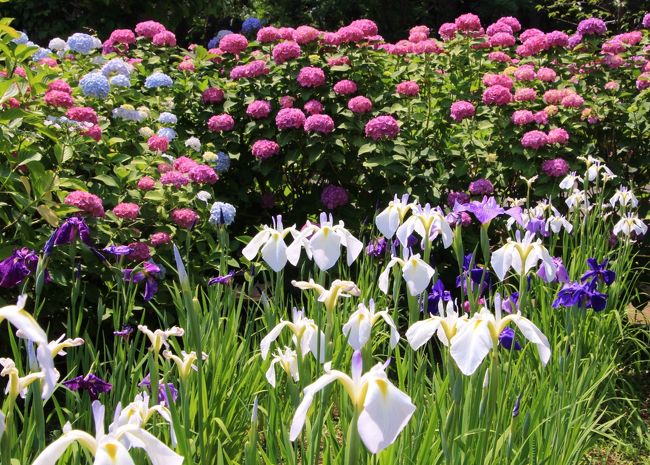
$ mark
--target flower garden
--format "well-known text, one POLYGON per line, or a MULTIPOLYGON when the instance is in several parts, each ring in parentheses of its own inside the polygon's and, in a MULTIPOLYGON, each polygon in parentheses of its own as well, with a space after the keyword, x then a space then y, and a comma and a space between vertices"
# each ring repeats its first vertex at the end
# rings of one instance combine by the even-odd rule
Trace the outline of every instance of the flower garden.
POLYGON ((37 46, 7 18, 0 20, 0 226, 0 388, 0 464, 375 464, 582 464, 601 440, 650 447, 641 399, 630 385, 629 374, 648 375, 648 329, 627 317, 648 303, 641 289, 645 269, 650 153, 650 13, 638 19, 638 29, 613 35, 599 18, 586 19, 570 32, 524 29, 513 16, 488 24, 469 12, 433 31, 421 24, 396 43, 385 42, 373 21, 361 18, 335 31, 269 26, 249 18, 238 33, 220 33, 206 45, 177 46, 177 37, 156 21, 144 21, 101 38, 80 32, 37 46))

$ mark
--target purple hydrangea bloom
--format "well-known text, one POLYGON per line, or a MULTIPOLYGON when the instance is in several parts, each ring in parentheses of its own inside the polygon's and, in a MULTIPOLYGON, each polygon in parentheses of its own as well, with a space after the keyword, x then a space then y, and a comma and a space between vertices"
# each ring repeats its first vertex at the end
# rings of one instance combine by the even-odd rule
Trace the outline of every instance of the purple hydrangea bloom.
POLYGON ((486 195, 491 194, 494 190, 493 184, 487 179, 481 178, 470 183, 468 190, 469 190, 470 194, 475 195, 486 195))
POLYGON ((90 397, 93 401, 98 399, 99 394, 105 393, 111 391, 112 385, 93 374, 91 373, 84 376, 79 376, 62 383, 65 387, 73 391, 87 391, 90 397))
POLYGON ((136 284, 145 281, 144 300, 146 301, 150 301, 158 290, 158 280, 164 278, 164 269, 152 261, 142 263, 142 271, 134 271, 134 269, 126 269, 122 270, 123 278, 125 282, 131 282, 136 284))
POLYGON ((10 256, 0 262, 0 288, 10 288, 19 284, 30 274, 35 272, 38 264, 38 258, 34 251, 28 248, 15 249, 10 256))

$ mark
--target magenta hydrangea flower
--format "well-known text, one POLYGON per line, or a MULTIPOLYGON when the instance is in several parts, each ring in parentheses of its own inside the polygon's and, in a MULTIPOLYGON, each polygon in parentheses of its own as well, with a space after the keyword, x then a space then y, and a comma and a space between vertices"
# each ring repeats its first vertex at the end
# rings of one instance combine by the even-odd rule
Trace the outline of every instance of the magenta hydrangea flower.
POLYGON ((292 36, 295 42, 299 44, 306 44, 317 40, 321 32, 311 26, 303 25, 296 28, 293 32, 292 36))
POLYGON ((395 139, 399 133, 400 129, 398 122, 392 116, 386 115, 380 116, 371 119, 365 126, 365 133, 366 137, 369 137, 376 141, 384 139, 395 139))
POLYGON ((134 261, 141 262, 146 260, 151 257, 150 249, 148 244, 144 242, 135 242, 128 244, 130 251, 126 256, 129 260, 134 261))
POLYGON ((185 174, 189 173, 192 169, 199 164, 191 158, 184 156, 182 156, 173 161, 173 169, 180 172, 185 174))
POLYGON ((152 41, 154 45, 163 47, 164 46, 172 47, 176 46, 176 38, 175 34, 167 30, 159 32, 153 36, 152 41))
POLYGON ((546 43, 549 48, 554 47, 566 47, 569 42, 569 36, 565 33, 561 31, 553 31, 546 34, 545 39, 546 43))
POLYGON ((645 14, 642 20, 642 27, 646 28, 650 28, 650 13, 646 13, 648 14, 645 14))
POLYGON ((412 81, 405 81, 400 83, 396 87, 396 91, 399 95, 412 97, 413 96, 417 96, 419 92, 419 86, 416 82, 412 81))
POLYGON ((305 132, 314 132, 322 134, 328 134, 334 131, 334 122, 329 115, 321 114, 314 114, 307 117, 304 123, 304 128, 305 132))
POLYGON ((475 32, 481 30, 481 25, 480 18, 476 15, 471 13, 467 13, 460 16, 455 19, 454 23, 459 31, 464 32, 475 32))
POLYGON ((302 87, 309 88, 319 87, 325 83, 325 73, 321 68, 315 67, 303 67, 299 72, 297 79, 298 82, 302 87))
POLYGON ((311 115, 314 115, 322 113, 324 108, 322 104, 318 100, 312 99, 305 103, 303 107, 306 112, 311 115))
POLYGON ((72 89, 68 83, 61 79, 57 79, 52 81, 48 84, 47 90, 49 91, 52 90, 56 90, 70 94, 72 91, 72 89))
POLYGON ((281 39, 281 37, 277 28, 272 26, 261 27, 257 32, 256 39, 258 43, 271 43, 277 41, 281 39))
POLYGON ((218 88, 211 87, 203 91, 201 98, 203 103, 210 104, 215 103, 219 103, 223 101, 225 97, 224 91, 218 88))
POLYGON ((569 134, 565 129, 561 128, 554 128, 549 131, 547 135, 547 144, 558 144, 563 145, 567 143, 569 139, 569 134))
POLYGON ((162 152, 162 153, 166 152, 169 146, 169 140, 163 136, 153 135, 147 141, 148 148, 153 151, 162 152))
POLYGON ((546 82, 554 82, 557 78, 557 74, 553 69, 545 67, 541 67, 536 73, 536 78, 539 80, 546 82))
POLYGON ((541 148, 548 143, 548 139, 546 134, 542 131, 537 130, 533 130, 527 132, 522 136, 521 143, 523 147, 537 150, 541 148))
POLYGON ((363 19, 354 20, 350 24, 352 27, 360 29, 366 37, 374 36, 378 34, 378 27, 376 23, 372 20, 363 18, 363 19))
POLYGON ((337 34, 342 43, 355 43, 360 41, 364 39, 366 35, 362 29, 355 26, 350 25, 339 28, 337 34))
POLYGON ((534 121, 534 115, 532 111, 528 110, 518 110, 513 113, 512 118, 512 123, 518 126, 522 126, 530 123, 534 121))
POLYGON ((301 53, 300 45, 293 41, 284 41, 274 46, 272 52, 272 56, 275 63, 279 65, 289 60, 294 59, 299 57, 301 53))
POLYGON ((454 38, 458 30, 458 29, 455 23, 444 23, 438 28, 438 33, 444 41, 450 40, 454 38))
POLYGON ((253 145, 251 151, 253 155, 260 160, 264 160, 278 154, 280 150, 280 147, 275 141, 263 139, 261 140, 257 140, 253 145))
POLYGON ((535 89, 529 88, 521 88, 516 90, 514 97, 514 101, 531 101, 537 99, 537 93, 535 89))
POLYGON ((507 88, 511 90, 514 84, 512 79, 508 76, 504 74, 485 73, 482 79, 483 84, 489 87, 492 86, 499 85, 507 88))
POLYGON ((490 105, 494 105, 501 106, 506 105, 512 101, 513 97, 510 91, 510 89, 501 85, 494 85, 487 88, 483 93, 482 99, 483 103, 490 105))
POLYGON ((347 105, 348 109, 355 113, 366 113, 372 111, 372 102, 367 97, 363 96, 358 96, 350 99, 347 105))
POLYGON ((67 195, 63 202, 67 205, 73 206, 85 213, 95 217, 103 217, 105 214, 101 199, 96 195, 83 191, 74 191, 67 195))
POLYGON ((95 124, 89 128, 85 129, 80 132, 82 135, 87 136, 91 138, 96 141, 97 141, 101 140, 102 130, 100 126, 95 124))
POLYGON ((321 201, 326 208, 330 210, 334 210, 336 208, 347 204, 349 200, 348 192, 344 187, 335 185, 327 185, 323 190, 321 194, 321 201))
POLYGON ((134 203, 123 202, 116 205, 113 209, 113 214, 119 218, 125 219, 129 219, 133 220, 138 218, 140 211, 140 206, 134 203))
POLYGON ((299 109, 293 108, 282 108, 277 114, 275 119, 276 125, 279 130, 282 130, 294 128, 299 128, 303 127, 305 120, 305 116, 303 112, 299 109))
POLYGON ((292 108, 294 104, 295 98, 291 96, 285 95, 286 96, 282 96, 279 100, 280 104, 280 107, 283 109, 288 108, 292 108))
POLYGON ((50 90, 45 93, 44 98, 45 104, 52 106, 58 107, 69 108, 74 105, 74 100, 70 94, 62 91, 54 90, 50 90))
POLYGON ((475 106, 470 102, 461 100, 455 102, 451 104, 450 111, 451 117, 454 121, 459 122, 466 118, 471 117, 475 115, 475 106))
POLYGON ((348 56, 337 56, 339 57, 335 57, 329 58, 327 62, 329 67, 348 65, 350 64, 350 60, 348 56))
POLYGON ((270 114, 271 110, 271 104, 264 100, 255 100, 248 105, 246 110, 246 114, 251 117, 256 119, 260 119, 265 118, 270 114))
POLYGON ((189 184, 190 180, 185 174, 178 171, 168 171, 161 175, 160 181, 162 185, 170 185, 178 188, 183 186, 189 184))
POLYGON ((224 53, 238 54, 244 51, 248 46, 248 41, 246 37, 240 34, 236 34, 232 33, 234 34, 229 34, 223 37, 219 43, 219 47, 224 53))
POLYGON ((176 209, 171 212, 170 217, 173 222, 180 227, 184 229, 191 229, 194 225, 200 218, 198 214, 194 210, 187 208, 179 208, 181 209, 176 209))
POLYGON ((499 32, 491 36, 489 40, 489 45, 493 47, 509 47, 515 45, 516 41, 515 37, 511 34, 506 32, 499 32))
POLYGON ((538 124, 543 125, 548 124, 548 119, 549 115, 548 114, 545 110, 542 110, 534 113, 534 121, 538 124))
POLYGON ((200 184, 215 184, 219 178, 215 170, 211 167, 207 165, 202 164, 198 164, 191 168, 188 174, 190 180, 200 184))
POLYGON ((145 176, 141 178, 140 179, 137 184, 137 188, 143 191, 149 191, 154 189, 155 187, 155 180, 149 176, 145 176))
POLYGON ((110 35, 108 41, 114 44, 116 43, 121 44, 134 44, 136 40, 135 34, 132 30, 128 29, 115 29, 110 35))
POLYGON ((355 93, 358 89, 357 85, 354 81, 350 80, 342 80, 338 82, 333 86, 334 92, 339 95, 349 95, 355 93))
POLYGON ((155 21, 144 21, 136 24, 135 30, 136 34, 143 37, 152 38, 154 37, 154 35, 167 29, 162 24, 155 21))
POLYGON ((153 233, 150 237, 150 242, 153 247, 159 247, 159 246, 167 244, 171 242, 171 237, 169 233, 165 232, 155 232, 157 233, 153 233))
POLYGON ((208 121, 208 127, 209 131, 214 132, 223 132, 232 130, 234 128, 235 122, 232 116, 226 113, 218 115, 212 116, 208 121))
POLYGON ((94 109, 90 107, 72 107, 67 110, 66 115, 69 119, 80 122, 86 122, 94 124, 97 124, 98 120, 97 115, 94 109))
POLYGON ((497 21, 497 22, 490 25, 486 28, 486 33, 489 37, 493 37, 495 35, 499 33, 506 33, 512 35, 514 32, 511 26, 504 22, 497 21))
POLYGON ((545 160, 542 164, 542 171, 549 176, 554 177, 564 177, 569 171, 569 165, 565 159, 559 158, 549 160, 545 160))
POLYGON ((590 18, 581 21, 578 25, 577 29, 577 33, 583 36, 588 35, 603 35, 607 32, 607 28, 605 22, 598 18, 590 18))
POLYGON ((581 107, 584 103, 584 99, 579 95, 575 93, 571 93, 563 97, 560 103, 563 107, 572 108, 577 108, 581 107))
POLYGON ((494 187, 492 183, 487 179, 484 178, 480 178, 470 183, 468 189, 471 195, 488 195, 494 192, 494 187))
POLYGON ((534 67, 530 65, 523 65, 516 69, 514 73, 515 78, 520 81, 531 81, 535 79, 536 75, 534 67))

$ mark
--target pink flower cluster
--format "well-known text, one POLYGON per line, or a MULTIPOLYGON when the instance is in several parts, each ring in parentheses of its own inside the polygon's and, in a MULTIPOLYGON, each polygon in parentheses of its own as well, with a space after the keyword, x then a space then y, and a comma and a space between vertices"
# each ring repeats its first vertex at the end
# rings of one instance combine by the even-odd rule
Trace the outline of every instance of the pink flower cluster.
POLYGON ((461 100, 455 102, 451 104, 450 111, 451 117, 454 121, 459 122, 466 118, 471 117, 475 115, 475 106, 470 102, 461 100))
POLYGON ((140 206, 134 203, 124 202, 116 205, 113 209, 113 214, 117 217, 123 219, 130 219, 132 220, 137 219, 140 213, 140 206))
POLYGON ((258 140, 252 145, 252 155, 261 160, 266 159, 278 154, 280 150, 279 145, 275 141, 263 139, 262 140, 258 140))
POLYGON ((150 242, 152 246, 156 247, 167 244, 171 242, 171 237, 169 233, 165 232, 154 232, 150 237, 150 242))
POLYGON ((365 126, 365 135, 376 141, 384 139, 395 139, 399 133, 400 129, 398 122, 392 116, 386 115, 380 116, 371 119, 365 126))
POLYGON ((251 117, 255 119, 261 119, 265 118, 270 114, 271 110, 271 104, 264 100, 255 100, 248 105, 246 110, 246 114, 251 117))
POLYGON ((232 130, 234 128, 235 122, 232 116, 226 113, 218 115, 211 116, 208 122, 208 127, 209 131, 214 132, 224 132, 232 130))
POLYGON ((275 120, 277 128, 281 130, 296 128, 301 128, 304 124, 306 118, 304 114, 300 109, 290 108, 282 108, 277 114, 275 120))
POLYGON ((273 48, 272 52, 272 56, 275 63, 279 65, 284 63, 289 60, 294 59, 299 57, 301 53, 300 45, 293 41, 285 41, 278 44, 273 48))
POLYGON ((322 114, 314 114, 307 117, 304 123, 304 128, 305 132, 315 132, 323 134, 328 134, 334 131, 334 122, 330 116, 322 114))
POLYGON ((67 195, 63 202, 67 205, 73 206, 85 213, 95 217, 103 217, 105 214, 101 199, 97 196, 84 191, 74 191, 67 195))
POLYGON ((169 143, 168 139, 162 136, 153 135, 148 139, 147 144, 150 150, 165 153, 168 149, 169 143))
POLYGON ((244 35, 238 34, 229 34, 224 36, 219 43, 219 47, 223 52, 233 54, 238 54, 244 51, 248 46, 248 41, 244 35))
POLYGON ((333 87, 334 92, 339 95, 347 95, 354 94, 357 90, 357 85, 354 81, 345 79, 347 80, 342 80, 337 82, 333 87))
POLYGON ((320 68, 316 67, 303 67, 299 72, 297 79, 298 82, 302 87, 309 88, 319 87, 325 83, 325 75, 324 71, 320 68))
POLYGON ((399 95, 412 97, 418 95, 419 91, 419 86, 416 82, 412 81, 406 81, 399 83, 396 87, 396 91, 399 95))
POLYGON ((358 114, 370 112, 372 109, 372 101, 367 98, 368 97, 362 96, 358 96, 350 99, 347 105, 348 109, 354 113, 358 113, 358 114))
POLYGON ((198 214, 193 210, 188 208, 179 208, 181 209, 176 209, 171 212, 170 217, 173 222, 180 227, 184 229, 191 229, 196 223, 200 218, 198 214))
POLYGON ((207 165, 202 164, 198 164, 189 170, 189 179, 199 184, 207 184, 211 185, 216 183, 219 178, 215 170, 211 167, 207 165))
POLYGON ((506 105, 513 100, 513 96, 510 91, 510 89, 501 85, 492 85, 486 89, 483 93, 482 99, 483 103, 490 105, 494 105, 501 106, 506 105))
POLYGON ((143 191, 149 191, 154 189, 155 187, 155 180, 152 178, 148 176, 143 176, 145 177, 140 178, 137 184, 138 189, 142 190, 143 191))
POLYGON ((253 78, 268 74, 270 71, 265 60, 255 60, 245 65, 240 65, 235 67, 231 70, 230 77, 231 79, 236 80, 243 78, 253 78))
POLYGON ((98 120, 97 115, 94 109, 90 107, 72 107, 67 110, 66 115, 69 119, 79 122, 86 122, 88 123, 97 124, 98 120))
POLYGON ((319 114, 323 112, 324 107, 323 106, 318 100, 312 99, 305 103, 306 104, 302 107, 308 114, 313 115, 319 114))
POLYGON ((215 103, 219 103, 223 101, 225 97, 223 90, 214 87, 210 87, 203 91, 201 98, 203 103, 210 104, 215 103))
POLYGON ((542 164, 542 171, 549 176, 554 177, 562 177, 566 175, 569 170, 569 165, 567 161, 561 158, 558 158, 550 160, 545 160, 542 164))

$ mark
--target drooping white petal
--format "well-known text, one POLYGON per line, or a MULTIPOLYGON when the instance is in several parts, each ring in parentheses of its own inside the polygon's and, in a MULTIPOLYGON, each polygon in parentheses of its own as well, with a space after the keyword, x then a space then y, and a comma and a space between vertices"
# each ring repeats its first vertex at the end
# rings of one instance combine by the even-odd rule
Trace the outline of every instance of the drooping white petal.
POLYGON ((415 230, 416 226, 419 222, 415 216, 410 216, 397 230, 397 237, 403 247, 406 247, 408 243, 408 239, 415 230))
POLYGON ((392 318, 387 311, 381 311, 376 314, 376 316, 380 316, 390 328, 390 346, 392 350, 398 343, 400 339, 400 336, 396 326, 392 318))
POLYGON ((450 353, 462 373, 468 376, 474 373, 493 347, 493 343, 487 321, 478 319, 480 320, 470 321, 465 325, 461 327, 450 342, 451 346, 450 353))
POLYGON ((409 327, 406 333, 406 338, 413 350, 417 350, 430 340, 439 328, 441 323, 440 317, 431 317, 429 318, 415 323, 409 327))
POLYGON ((0 322, 2 322, 5 318, 12 326, 21 331, 23 337, 37 344, 48 344, 48 339, 45 332, 31 314, 28 313, 24 308, 25 299, 20 297, 18 304, 5 306, 0 308, 0 322))
POLYGON ((315 394, 333 382, 339 377, 334 373, 326 373, 310 385, 304 389, 304 396, 295 413, 290 430, 290 440, 293 441, 298 437, 305 423, 307 413, 313 401, 315 394))
POLYGON ((76 430, 66 432, 59 438, 47 446, 38 456, 31 465, 54 465, 71 444, 78 441, 92 453, 94 453, 97 445, 95 438, 84 432, 76 430))
POLYGON ((550 344, 547 338, 536 325, 519 314, 507 316, 504 320, 512 320, 522 333, 524 337, 536 346, 543 365, 547 364, 551 356, 550 344))
POLYGON ((153 465, 183 465, 184 458, 176 453, 154 436, 140 428, 129 428, 126 434, 130 441, 133 447, 144 449, 150 460, 153 465))
POLYGON ((261 340, 260 345, 261 354, 263 361, 267 358, 271 343, 275 341, 279 336, 284 327, 292 323, 288 321, 281 321, 261 340))
POLYGON ((396 257, 393 257, 388 263, 386 267, 379 277, 378 284, 379 289, 386 294, 388 294, 389 277, 390 271, 393 266, 402 260, 396 257))
POLYGON ((257 233, 253 238, 242 250, 242 254, 247 260, 251 261, 255 259, 258 253, 260 248, 267 242, 271 233, 266 227, 265 229, 257 233))
POLYGON ((348 342, 354 350, 361 350, 370 339, 372 324, 368 310, 364 312, 360 310, 357 310, 344 325, 342 329, 343 334, 348 337, 348 342))
POLYGON ((352 235, 349 231, 341 227, 336 230, 341 238, 341 243, 347 250, 347 265, 351 266, 363 249, 363 243, 352 235))
POLYGON ((332 228, 326 227, 316 232, 309 242, 313 254, 313 258, 318 267, 324 272, 334 266, 338 260, 340 256, 341 237, 332 230, 332 228))
POLYGON ((265 262, 270 266, 273 271, 278 272, 283 269, 287 262, 287 247, 279 233, 273 233, 262 249, 262 256, 265 262))
POLYGON ((416 296, 423 292, 428 286, 435 273, 435 270, 416 255, 410 258, 406 261, 406 265, 402 269, 403 277, 407 284, 407 287, 411 296, 416 296))
POLYGON ((39 344, 36 352, 39 365, 44 376, 44 380, 42 390, 42 399, 46 400, 50 398, 55 390, 56 384, 60 376, 60 374, 54 366, 53 357, 48 345, 39 344))
MULTIPOLYGON (((310 351, 313 355, 320 363, 324 363, 325 359, 325 350, 326 344, 325 335, 323 331, 317 330, 313 328, 307 337, 307 330, 303 335, 303 342, 306 340, 310 351), (314 337, 318 331, 319 337, 314 337)), ((306 352, 303 347, 303 354, 305 356, 306 352)))
POLYGON ((492 253, 491 258, 491 264, 493 269, 501 281, 504 280, 507 272, 510 268, 512 264, 513 258, 513 252, 511 244, 509 242, 496 251, 492 253))
POLYGON ((364 403, 364 407, 358 419, 358 432, 366 448, 372 453, 377 453, 392 444, 410 419, 416 408, 409 396, 401 391, 385 378, 378 377, 368 383, 368 388, 364 403))
POLYGON ((265 374, 265 376, 270 385, 275 388, 276 386, 276 381, 275 366, 278 362, 279 364, 279 359, 275 358, 274 358, 265 374))
POLYGON ((376 216, 375 223, 378 229, 387 239, 391 239, 399 226, 400 218, 399 212, 395 207, 389 206, 376 216))
POLYGON ((554 280, 557 273, 557 267, 555 263, 549 253, 547 249, 540 245, 539 245, 538 249, 538 253, 539 257, 542 261, 545 271, 547 279, 550 281, 554 280))

